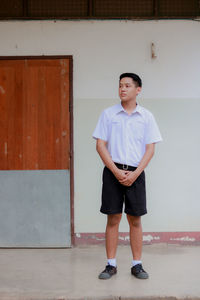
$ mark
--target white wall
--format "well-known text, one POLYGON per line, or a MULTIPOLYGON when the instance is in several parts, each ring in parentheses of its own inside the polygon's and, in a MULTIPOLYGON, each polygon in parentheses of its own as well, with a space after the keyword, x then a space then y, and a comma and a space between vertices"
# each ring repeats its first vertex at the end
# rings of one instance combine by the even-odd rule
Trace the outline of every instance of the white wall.
MULTIPOLYGON (((146 171, 147 177, 147 189, 149 214, 143 218, 144 231, 199 231, 200 227, 199 215, 200 205, 199 177, 198 172, 200 164, 200 140, 198 130, 200 126, 199 110, 200 106, 200 88, 199 81, 200 59, 200 22, 183 20, 143 21, 58 21, 0 22, 0 55, 73 55, 74 61, 74 129, 75 171, 75 232, 104 232, 105 217, 99 213, 101 184, 101 176, 102 164, 95 151, 95 144, 91 136, 99 115, 102 109, 118 101, 117 87, 119 74, 128 71, 132 71, 139 74, 143 80, 143 90, 139 99, 140 104, 145 106, 153 112, 158 122, 164 140, 156 149, 156 154, 146 171), (151 41, 155 43, 157 58, 152 61, 150 50, 151 41)), ((125 218, 120 227, 121 231, 128 231, 125 218)))

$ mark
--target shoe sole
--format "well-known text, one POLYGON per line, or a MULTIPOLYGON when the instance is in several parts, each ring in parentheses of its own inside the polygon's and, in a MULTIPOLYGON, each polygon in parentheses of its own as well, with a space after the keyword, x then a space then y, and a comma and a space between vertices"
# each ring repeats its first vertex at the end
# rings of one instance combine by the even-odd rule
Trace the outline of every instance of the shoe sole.
POLYGON ((135 278, 140 279, 148 279, 149 277, 149 275, 145 275, 140 277, 141 276, 135 275, 131 273, 135 278))
POLYGON ((106 280, 109 279, 114 275, 116 275, 116 273, 115 273, 111 275, 107 274, 101 274, 97 277, 100 279, 106 280))

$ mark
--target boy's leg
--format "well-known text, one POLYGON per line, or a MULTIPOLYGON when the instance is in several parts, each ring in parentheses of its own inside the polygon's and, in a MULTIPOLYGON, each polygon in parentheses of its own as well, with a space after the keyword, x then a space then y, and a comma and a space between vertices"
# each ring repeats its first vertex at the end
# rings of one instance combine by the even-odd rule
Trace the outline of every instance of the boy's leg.
POLYGON ((139 216, 132 216, 127 214, 127 218, 129 223, 130 229, 130 241, 133 258, 133 265, 131 269, 131 272, 136 278, 141 279, 147 279, 149 276, 147 272, 143 269, 142 264, 141 258, 142 254, 142 230, 141 217, 139 216))
POLYGON ((117 273, 116 258, 116 253, 118 241, 118 233, 119 225, 121 218, 122 214, 121 213, 119 214, 112 214, 107 216, 106 236, 106 249, 107 257, 108 261, 105 269, 99 275, 99 279, 108 279, 112 277, 113 275, 117 273))
POLYGON ((141 260, 142 250, 142 230, 141 217, 139 216, 132 216, 127 214, 127 218, 129 223, 130 229, 130 242, 133 258, 133 260, 141 260))
POLYGON ((123 214, 112 214, 107 216, 106 236, 106 249, 107 257, 108 259, 112 259, 116 257, 116 253, 118 241, 118 233, 119 225, 122 215, 123 214))
POLYGON ((99 275, 99 279, 106 279, 111 278, 111 276, 117 273, 116 258, 116 254, 118 239, 118 234, 119 224, 121 219, 124 197, 124 193, 123 188, 118 181, 112 172, 105 166, 103 173, 102 201, 101 207, 100 211, 107 215, 107 222, 105 236, 106 234, 106 250, 108 261, 105 269, 99 275))

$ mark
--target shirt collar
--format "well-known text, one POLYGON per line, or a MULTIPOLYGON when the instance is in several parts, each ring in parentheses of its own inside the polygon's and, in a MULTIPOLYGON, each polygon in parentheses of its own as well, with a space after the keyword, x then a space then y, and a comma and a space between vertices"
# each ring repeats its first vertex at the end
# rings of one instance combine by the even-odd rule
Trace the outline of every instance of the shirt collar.
MULTIPOLYGON (((133 114, 137 112, 141 114, 142 114, 142 108, 137 102, 137 105, 135 109, 131 114, 133 114)), ((122 111, 125 111, 123 112, 127 113, 123 107, 121 103, 118 104, 120 105, 118 105, 116 113, 118 113, 122 111)))

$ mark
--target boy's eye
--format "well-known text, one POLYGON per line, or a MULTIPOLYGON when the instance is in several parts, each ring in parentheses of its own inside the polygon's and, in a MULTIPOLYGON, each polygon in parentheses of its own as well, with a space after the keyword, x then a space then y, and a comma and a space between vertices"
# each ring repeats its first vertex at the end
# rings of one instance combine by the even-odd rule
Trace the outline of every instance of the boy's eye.
MULTIPOLYGON (((124 86, 127 88, 131 86, 132 85, 128 84, 124 86)), ((123 88, 123 86, 121 85, 119 85, 119 88, 123 88)))

